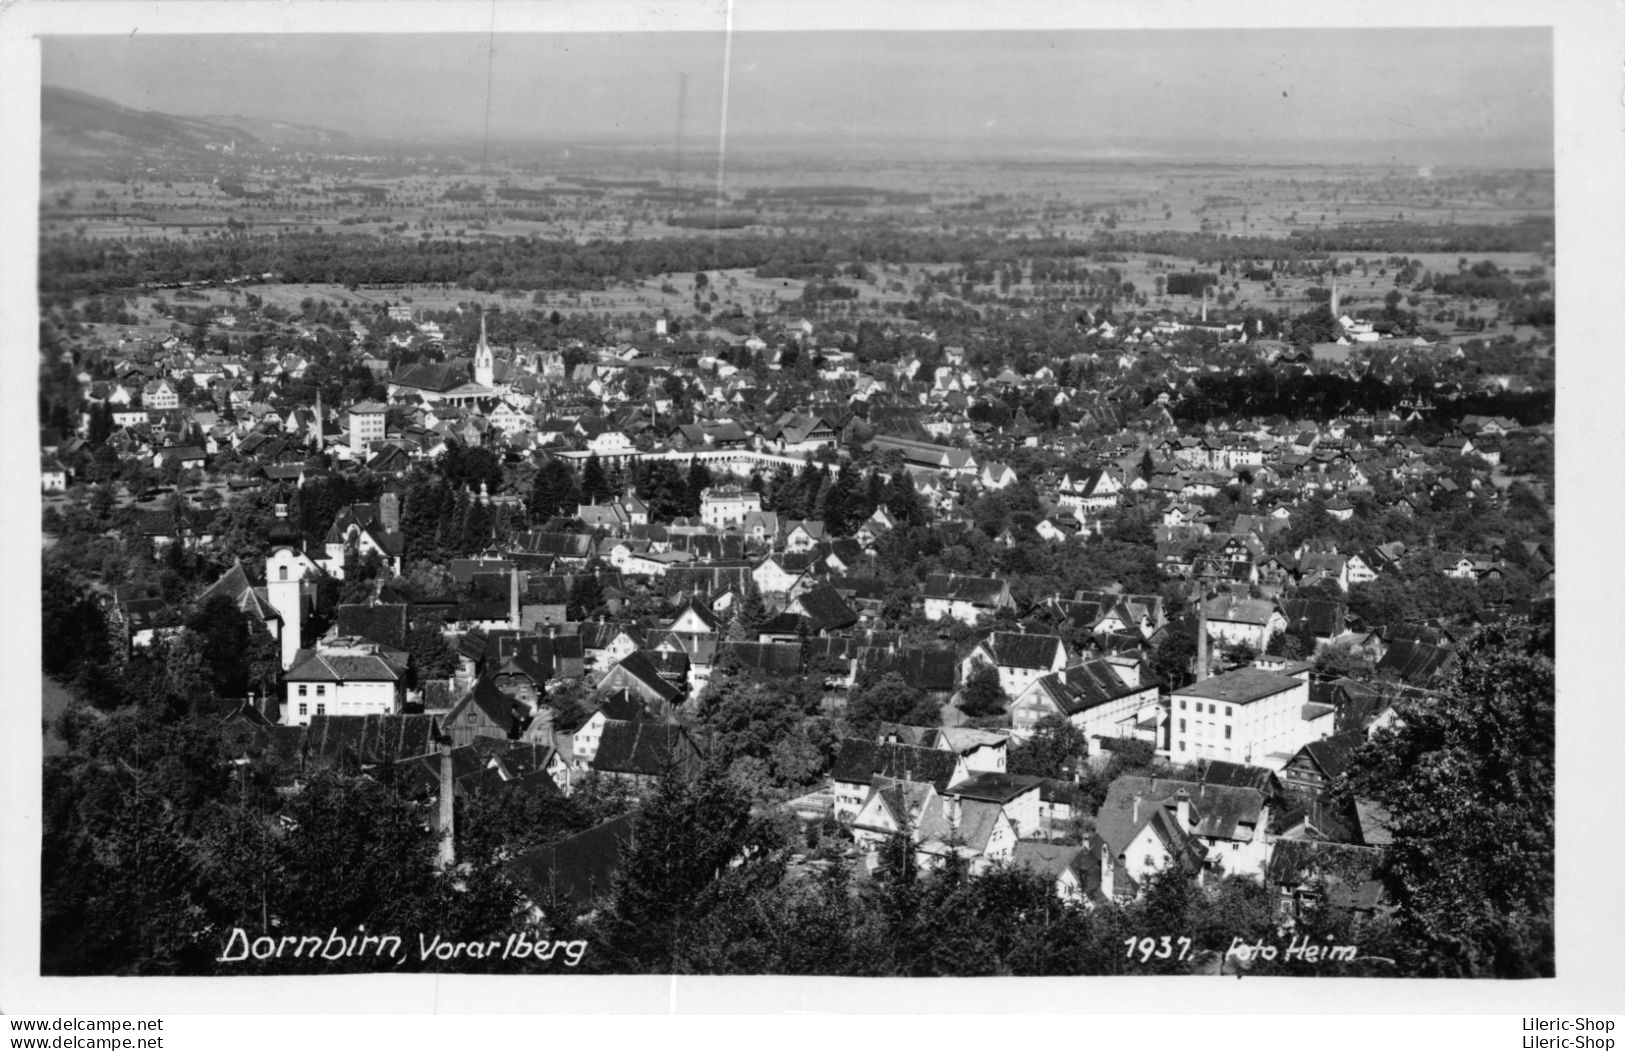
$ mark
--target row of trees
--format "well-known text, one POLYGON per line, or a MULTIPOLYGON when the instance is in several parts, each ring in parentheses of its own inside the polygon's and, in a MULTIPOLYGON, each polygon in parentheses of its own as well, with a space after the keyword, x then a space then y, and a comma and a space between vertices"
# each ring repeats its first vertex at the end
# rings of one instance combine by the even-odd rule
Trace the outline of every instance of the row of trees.
POLYGON ((360 284, 454 283, 473 288, 596 290, 650 276, 708 270, 755 269, 763 276, 824 274, 857 260, 885 263, 959 263, 972 258, 995 266, 1023 259, 1073 259, 1097 253, 1145 252, 1172 255, 1202 263, 1321 258, 1339 251, 1540 251, 1552 238, 1550 219, 1503 225, 1425 227, 1418 224, 1386 224, 1382 229, 1338 228, 1295 232, 1288 238, 1244 237, 1164 231, 1131 234, 1099 231, 1088 241, 1054 237, 1025 238, 1018 244, 988 234, 952 233, 878 222, 852 232, 827 230, 787 236, 747 233, 723 239, 684 237, 577 243, 536 239, 464 240, 315 232, 264 234, 236 233, 208 239, 142 239, 140 243, 72 238, 48 239, 41 246, 42 291, 100 293, 147 284, 223 280, 247 273, 272 272, 285 282, 360 284))

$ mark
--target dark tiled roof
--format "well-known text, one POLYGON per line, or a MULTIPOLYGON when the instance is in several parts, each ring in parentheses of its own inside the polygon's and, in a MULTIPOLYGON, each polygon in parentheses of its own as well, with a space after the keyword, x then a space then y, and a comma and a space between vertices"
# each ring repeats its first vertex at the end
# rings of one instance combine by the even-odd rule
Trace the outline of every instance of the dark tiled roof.
POLYGON ((340 636, 361 638, 398 650, 406 649, 407 623, 407 604, 382 604, 376 605, 348 604, 337 606, 337 629, 340 636))
POLYGON ((947 692, 955 689, 957 665, 952 651, 945 649, 908 649, 896 653, 888 663, 895 668, 910 686, 928 692, 947 692))
POLYGON ((1391 672, 1407 683, 1414 685, 1426 685, 1439 675, 1447 666, 1455 654, 1452 649, 1418 640, 1397 638, 1391 641, 1388 649, 1375 668, 1379 672, 1391 672))
POLYGON ((617 672, 632 677, 655 695, 668 702, 677 699, 681 694, 680 690, 661 676, 659 670, 649 658, 646 651, 639 650, 630 654, 619 662, 598 684, 598 689, 605 689, 605 683, 615 684, 617 672))
POLYGON ((467 382, 468 378, 465 368, 456 363, 416 363, 402 368, 390 378, 390 382, 395 385, 437 392, 444 392, 467 382))
POLYGON ((1234 670, 1185 687, 1175 692, 1175 696, 1197 698, 1237 704, 1247 704, 1305 684, 1301 680, 1256 668, 1247 667, 1234 670))
POLYGON ((1013 863, 1054 880, 1076 865, 1080 870, 1089 860, 1084 853, 1085 848, 1080 845, 1060 845, 1032 840, 1021 840, 1014 846, 1013 863))
POLYGON ((825 631, 837 630, 855 624, 858 618, 833 587, 825 585, 806 592, 799 596, 796 601, 804 613, 815 622, 818 630, 825 631))
POLYGON ((1268 796, 1273 794, 1280 787, 1275 773, 1268 768, 1211 759, 1199 760, 1198 767, 1202 783, 1228 787, 1249 788, 1268 796))
POLYGON ((1040 677, 1036 684, 1057 706, 1064 715, 1070 716, 1098 707, 1116 699, 1140 692, 1143 687, 1127 685, 1109 663, 1102 659, 1092 659, 1040 677))
POLYGON ((1005 804, 1032 790, 1041 788, 1045 779, 1037 776, 987 772, 973 774, 950 789, 949 794, 966 798, 1005 804))
POLYGON ((1341 603, 1320 599, 1297 598, 1286 601, 1282 606, 1282 610, 1287 619, 1290 631, 1305 626, 1315 635, 1323 637, 1332 637, 1343 631, 1345 624, 1345 607, 1341 603))
POLYGON ((994 632, 988 637, 987 644, 999 666, 1026 669, 1048 669, 1054 666, 1057 655, 1063 648, 1061 639, 1056 636, 1015 632, 994 632))
POLYGON ((686 760, 683 753, 694 750, 686 731, 679 725, 646 721, 606 720, 596 755, 591 764, 594 770, 651 776, 660 776, 686 760))
POLYGON ((896 744, 879 744, 866 739, 848 738, 842 741, 831 772, 832 779, 839 782, 869 784, 876 775, 903 780, 929 781, 940 791, 945 791, 954 773, 957 757, 953 752, 896 744))
POLYGON ((324 652, 313 650, 300 650, 284 681, 326 682, 385 681, 395 682, 405 677, 406 667, 377 654, 356 655, 324 652))
POLYGON ((308 763, 324 758, 331 761, 344 757, 367 764, 392 762, 437 752, 441 739, 436 719, 430 715, 316 715, 305 729, 304 752, 308 763))
POLYGON ((581 909, 604 897, 609 891, 623 846, 631 840, 636 818, 631 814, 618 817, 580 833, 530 850, 517 857, 508 867, 509 876, 536 903, 546 909, 556 904, 581 909))
POLYGON ((977 605, 991 605, 997 602, 1005 586, 1004 580, 955 574, 931 574, 927 579, 923 591, 926 598, 970 602, 977 605))
POLYGON ((716 656, 719 661, 725 653, 737 660, 742 667, 773 675, 795 675, 801 672, 801 646, 797 643, 764 643, 737 641, 726 641, 719 646, 716 656))
POLYGON ((1248 839, 1259 821, 1266 799, 1256 790, 1185 781, 1125 775, 1112 782, 1096 821, 1096 827, 1118 853, 1131 840, 1134 832, 1154 812, 1165 808, 1171 820, 1175 815, 1177 793, 1183 790, 1189 796, 1192 827, 1185 831, 1205 837, 1227 839, 1248 839))
POLYGON ((1334 735, 1305 745, 1303 750, 1314 762, 1328 779, 1335 779, 1347 769, 1355 754, 1364 744, 1366 739, 1363 733, 1353 732, 1334 735))

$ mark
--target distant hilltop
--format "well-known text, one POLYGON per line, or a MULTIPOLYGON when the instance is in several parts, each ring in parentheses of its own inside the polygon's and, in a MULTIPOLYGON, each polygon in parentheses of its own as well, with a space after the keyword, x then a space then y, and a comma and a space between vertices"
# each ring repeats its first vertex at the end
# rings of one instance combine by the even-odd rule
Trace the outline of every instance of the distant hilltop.
POLYGON ((127 159, 133 155, 251 153, 272 149, 329 148, 350 140, 346 132, 262 118, 239 116, 186 117, 133 109, 96 96, 69 89, 47 86, 41 90, 42 158, 47 165, 78 160, 127 159))
POLYGON ((223 128, 235 129, 261 144, 288 149, 330 148, 349 145, 353 139, 348 133, 328 128, 266 118, 238 115, 210 115, 199 119, 223 128))

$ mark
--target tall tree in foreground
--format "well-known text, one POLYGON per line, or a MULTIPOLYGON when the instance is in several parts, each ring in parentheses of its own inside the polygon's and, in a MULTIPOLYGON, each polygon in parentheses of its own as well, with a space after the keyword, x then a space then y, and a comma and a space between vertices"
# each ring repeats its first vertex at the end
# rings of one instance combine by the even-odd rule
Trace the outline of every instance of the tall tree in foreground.
POLYGON ((748 796, 717 764, 708 764, 699 777, 690 780, 669 772, 639 811, 613 880, 612 900, 599 927, 604 951, 600 964, 610 972, 672 973, 682 967, 685 944, 692 933, 705 929, 715 908, 732 896, 727 892, 747 874, 737 870, 765 857, 766 830, 751 814, 748 796))
POLYGON ((1450 977, 1532 977, 1553 975, 1555 683, 1550 631, 1515 621, 1479 628, 1464 644, 1458 665, 1440 697, 1398 702, 1394 727, 1379 732, 1353 765, 1348 788, 1383 805, 1391 812, 1393 841, 1385 863, 1389 892, 1397 906, 1398 931, 1410 944, 1416 959, 1407 962, 1413 974, 1450 977))

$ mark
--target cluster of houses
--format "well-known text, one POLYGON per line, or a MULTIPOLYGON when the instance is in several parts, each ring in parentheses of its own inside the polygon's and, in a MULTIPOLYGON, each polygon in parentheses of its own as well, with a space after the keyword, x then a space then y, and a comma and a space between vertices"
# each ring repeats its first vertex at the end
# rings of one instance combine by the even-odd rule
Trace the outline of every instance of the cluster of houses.
MULTIPOLYGON (((656 619, 569 621, 568 596, 593 549, 557 552, 542 533, 520 534, 506 550, 447 565, 475 598, 441 601, 399 596, 386 582, 372 601, 339 606, 324 637, 303 638, 318 563, 283 519, 274 528, 262 587, 238 564, 199 598, 229 597, 280 639, 284 671, 280 695, 234 706, 229 715, 253 723, 265 744, 306 772, 313 763, 382 761, 353 741, 413 730, 416 754, 387 753, 391 762, 408 762, 432 793, 503 787, 567 795, 589 774, 646 790, 657 778, 698 770, 707 745, 687 718, 715 668, 726 665, 780 677, 818 675, 836 698, 867 669, 893 671, 922 693, 949 701, 980 663, 993 668, 1011 706, 1005 728, 883 726, 877 737, 843 740, 826 788, 790 804, 807 819, 841 821, 871 865, 886 838, 905 834, 926 866, 953 854, 978 871, 1000 863, 1031 865, 1049 874, 1070 901, 1132 898, 1150 874, 1173 862, 1196 874, 1281 879, 1284 909, 1310 884, 1315 868, 1302 845, 1287 876, 1271 868, 1277 843, 1308 841, 1375 859, 1383 835, 1380 815, 1323 814, 1313 801, 1341 770, 1358 739, 1384 716, 1377 692, 1355 681, 1311 682, 1309 663, 1264 657, 1165 694, 1143 676, 1145 643, 1169 626, 1161 597, 1108 592, 1077 594, 1048 603, 1092 632, 1085 648, 998 615, 1011 601, 1003 581, 953 574, 929 578, 917 598, 922 612, 979 624, 963 648, 909 646, 900 633, 872 627, 875 596, 826 566, 813 574, 817 543, 780 590, 760 569, 781 564, 787 533, 773 533, 759 565, 720 544, 674 572, 689 574, 681 602, 656 619), (1120 778, 1097 813, 1079 813, 1074 781, 1007 774, 1008 752, 1056 717, 1081 730, 1093 763, 1134 741, 1193 777, 1120 778), (456 643, 457 668, 449 678, 411 684, 407 633, 427 621, 456 643), (731 614, 753 587, 778 610, 746 631, 731 614), (588 683, 591 701, 561 711, 550 699, 564 684, 588 683), (1088 837, 1069 835, 1079 817, 1093 823, 1088 837)), ((328 538, 336 546, 367 536, 387 553, 398 535, 398 510, 387 500, 342 509, 328 538)), ((1449 647, 1400 639, 1404 673, 1425 683, 1448 664, 1449 647)), ((1210 602, 1211 642, 1220 644, 1230 623, 1210 602)), ((574 855, 553 848, 546 865, 527 859, 531 878, 574 855)))
MULTIPOLYGON (((704 491, 694 519, 657 523, 634 492, 599 501, 447 565, 458 596, 409 595, 386 578, 369 601, 339 606, 324 636, 305 637, 319 576, 342 577, 347 555, 377 556, 393 576, 403 570, 400 495, 342 508, 319 546, 278 518, 264 567, 234 566, 197 599, 228 598, 279 640, 280 690, 229 710, 258 728, 261 745, 305 772, 323 763, 405 763, 440 799, 498 784, 567 794, 589 774, 643 788, 660 776, 696 770, 707 750, 685 719, 718 667, 821 678, 833 709, 864 672, 894 672, 923 696, 950 703, 980 663, 992 667, 1009 702, 1007 728, 885 726, 878 737, 842 741, 827 788, 795 802, 800 814, 841 821, 870 856, 892 835, 906 835, 923 863, 1024 864, 1049 874, 1071 901, 1122 901, 1166 865, 1272 881, 1288 911, 1310 883, 1319 850, 1376 858, 1386 827, 1377 808, 1333 814, 1318 799, 1386 709, 1374 688, 1350 680, 1316 681, 1307 662, 1261 656, 1281 631, 1357 648, 1406 689, 1428 689, 1453 659, 1449 639, 1351 623, 1340 595, 1399 567, 1415 553, 1396 543, 1345 551, 1311 540, 1286 553, 1269 545, 1313 497, 1335 518, 1349 518, 1379 477, 1403 487, 1402 505, 1420 509, 1455 480, 1436 465, 1444 455, 1479 463, 1468 496, 1488 506, 1501 497, 1488 478, 1508 437, 1549 442, 1508 419, 1469 417, 1430 443, 1403 434, 1406 414, 1351 413, 1328 423, 1236 417, 1182 435, 1168 409, 1189 378, 1146 405, 1138 393, 1059 386, 1048 367, 1028 376, 967 366, 962 348, 943 348, 940 368, 911 361, 860 368, 850 352, 818 349, 809 325, 794 337, 819 363, 813 380, 777 377, 777 348, 728 338, 691 367, 638 348, 610 348, 570 370, 557 351, 491 347, 483 327, 470 357, 376 369, 385 397, 336 406, 287 404, 276 379, 297 378, 308 363, 295 352, 261 363, 169 346, 119 359, 114 380, 84 380, 86 406, 111 406, 115 452, 189 470, 229 463, 234 486, 299 486, 322 472, 359 469, 394 478, 456 445, 617 466, 648 460, 706 464, 728 479, 704 491), (855 451, 902 464, 938 528, 974 528, 963 513, 975 497, 1029 482, 1049 511, 1033 528, 1042 543, 1071 543, 1131 499, 1157 508, 1156 561, 1166 575, 1199 585, 1197 682, 1161 691, 1145 663, 1171 624, 1161 597, 1114 590, 1051 595, 1020 609, 1006 580, 972 573, 932 573, 908 599, 925 619, 974 627, 965 643, 918 643, 880 625, 889 595, 866 569, 896 522, 883 506, 845 535, 767 510, 748 477, 818 458, 837 471, 855 451), (1165 760, 1178 775, 1119 777, 1095 813, 1075 813, 1075 781, 1008 774, 1007 753, 1055 717, 1082 731, 1091 764, 1133 744, 1165 760), (1046 439, 1022 410, 997 429, 970 411, 979 399, 1037 392, 1068 409, 1069 428, 1046 439), (414 676, 408 636, 429 623, 456 649, 457 670, 442 680, 414 676), (1238 485, 1285 495, 1220 530, 1195 502, 1238 485), (1040 444, 1087 468, 1024 476, 1006 460, 1040 444), (590 575, 611 615, 572 621, 571 596, 590 575), (658 616, 620 616, 632 596, 656 589, 675 600, 658 616), (570 682, 586 682, 591 703, 559 707, 551 697, 570 682), (767 377, 730 363, 736 341, 768 363, 767 377), (679 423, 671 383, 675 377, 691 410, 679 423), (738 612, 759 599, 765 616, 746 624, 738 612), (1320 583, 1319 598, 1285 597, 1320 583)), ((603 866, 603 833, 589 846, 555 845, 520 865, 527 878, 590 897, 608 884, 561 868, 603 866)), ((134 587, 114 594, 114 616, 136 648, 162 635, 164 599, 134 587)), ((138 527, 154 545, 210 543, 209 516, 151 512, 138 527)), ((1461 579, 1495 579, 1506 551, 1491 538, 1484 551, 1448 552, 1441 572, 1461 579)), ((41 486, 61 492, 85 438, 48 437, 41 486)), ((1341 888, 1352 908, 1376 908, 1371 883, 1341 888)), ((1526 557, 1550 587, 1551 550, 1538 544, 1526 557)), ((1033 539, 1006 526, 994 539, 1011 546, 1033 539)))

